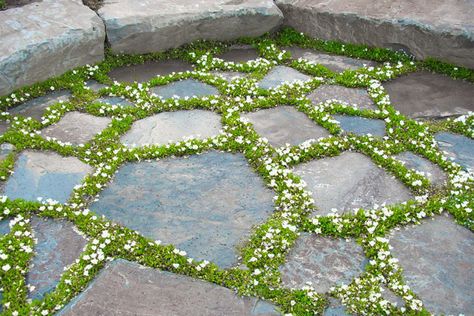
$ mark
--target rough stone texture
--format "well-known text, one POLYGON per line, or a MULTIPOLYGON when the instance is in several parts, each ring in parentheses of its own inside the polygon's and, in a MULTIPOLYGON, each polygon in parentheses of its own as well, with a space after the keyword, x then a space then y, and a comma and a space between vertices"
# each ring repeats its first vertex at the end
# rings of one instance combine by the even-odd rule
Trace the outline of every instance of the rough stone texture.
POLYGON ((251 46, 247 45, 235 45, 231 46, 229 50, 223 53, 216 56, 216 57, 224 60, 225 61, 237 63, 245 63, 251 60, 254 60, 260 57, 260 56, 257 50, 251 46))
POLYGON ((444 132, 440 132, 435 135, 435 138, 441 150, 443 150, 449 157, 454 159, 454 161, 464 167, 464 168, 474 170, 474 140, 465 136, 461 135, 444 132))
POLYGON ((244 73, 232 71, 211 71, 210 73, 215 75, 223 77, 224 79, 230 82, 231 81, 237 78, 243 78, 247 75, 244 73))
POLYGON ((353 88, 349 88, 341 86, 335 85, 322 85, 307 96, 315 105, 329 100, 336 100, 340 102, 346 103, 350 106, 355 107, 359 109, 368 109, 370 110, 377 109, 377 107, 372 100, 365 89, 353 88))
POLYGON ((56 286, 59 281, 65 267, 71 265, 79 256, 86 244, 86 240, 74 230, 74 225, 70 222, 64 220, 44 219, 33 217, 31 221, 32 230, 37 243, 34 248, 35 253, 27 277, 27 283, 36 287, 30 294, 31 298, 36 299, 42 299, 46 293, 51 292, 56 286))
POLYGON ((21 7, 0 12, 0 95, 4 95, 18 88, 59 75, 74 67, 97 62, 103 59, 104 53, 105 30, 102 21, 94 12, 79 1, 57 0, 45 0, 21 7))
POLYGON ((106 26, 108 39, 114 52, 133 53, 142 53, 167 50, 199 39, 216 40, 232 40, 244 36, 252 37, 261 35, 276 28, 283 20, 282 13, 274 3, 270 0, 201 0, 191 3, 187 0, 146 0, 138 2, 133 0, 106 0, 98 12, 106 26))
POLYGON ((10 232, 10 228, 9 226, 10 220, 6 219, 0 221, 0 236, 3 235, 8 234, 10 232))
POLYGON ((390 239, 390 243, 393 247, 392 252, 395 258, 398 258, 403 269, 406 282, 422 300, 429 311, 438 314, 454 315, 463 314, 467 315, 474 310, 474 282, 472 282, 474 275, 474 234, 469 230, 455 223, 452 218, 440 215, 431 220, 426 220, 420 226, 407 228, 400 231, 396 231, 390 239))
POLYGON ((395 158, 403 162, 406 167, 423 173, 433 185, 437 186, 441 186, 445 184, 447 180, 447 176, 440 167, 434 164, 427 159, 419 156, 411 152, 407 151, 395 156, 395 158))
POLYGON ((267 138, 272 146, 279 147, 283 146, 287 143, 291 145, 297 145, 307 140, 320 138, 330 136, 329 132, 309 119, 304 113, 300 112, 291 106, 279 106, 275 108, 262 110, 256 112, 244 114, 243 117, 248 119, 254 125, 254 129, 263 137, 267 138))
POLYGON ((109 72, 109 77, 113 80, 121 82, 145 82, 157 76, 165 76, 173 73, 184 72, 193 70, 193 66, 190 64, 180 60, 170 59, 168 60, 152 61, 146 62, 143 64, 128 66, 118 67, 109 72))
POLYGON ((86 82, 85 83, 85 87, 95 92, 97 92, 102 89, 107 87, 107 85, 100 83, 94 80, 90 80, 86 82))
POLYGON ((117 259, 107 265, 92 284, 80 295, 63 309, 58 315, 64 316, 83 315, 150 315, 165 316, 172 315, 177 316, 200 315, 229 315, 233 316, 250 315, 268 316, 273 315, 280 315, 275 306, 251 297, 239 297, 231 290, 214 284, 184 276, 146 267, 125 260, 117 259))
POLYGON ((259 87, 265 89, 276 88, 276 87, 285 83, 291 83, 295 81, 306 81, 312 78, 307 75, 301 73, 294 69, 290 67, 284 66, 275 66, 258 84, 259 87))
POLYGON ((165 99, 176 97, 183 98, 190 97, 201 97, 213 95, 218 95, 219 91, 215 87, 205 83, 199 81, 194 79, 184 79, 186 80, 177 81, 163 86, 159 86, 151 88, 151 92, 165 99))
POLYGON ((465 114, 474 110, 474 84, 460 80, 455 80, 445 75, 431 73, 426 71, 414 72, 383 84, 388 94, 389 94, 392 105, 402 113, 412 118, 435 118, 465 114))
POLYGON ((115 97, 102 97, 94 101, 95 102, 97 102, 106 104, 111 105, 115 105, 121 107, 128 107, 133 106, 135 105, 128 100, 126 98, 114 96, 115 97))
POLYGON ((311 161, 297 166, 293 171, 298 175, 306 182, 319 210, 315 214, 327 215, 333 207, 341 211, 347 211, 352 209, 361 208, 370 209, 376 205, 401 203, 412 198, 410 191, 399 181, 392 177, 384 170, 376 165, 366 156, 362 154, 353 152, 345 152, 338 156, 334 157, 311 161))
POLYGON ((375 119, 370 119, 357 116, 337 115, 333 115, 334 119, 338 121, 342 130, 347 133, 353 133, 359 135, 365 135, 370 134, 374 136, 385 136, 385 122, 381 120, 375 119))
POLYGON ((4 160, 15 148, 14 145, 8 143, 4 143, 0 145, 0 161, 4 160))
POLYGON ((299 238, 287 257, 287 261, 280 269, 282 282, 284 286, 291 288, 302 288, 307 282, 311 282, 315 290, 322 293, 329 291, 330 287, 343 283, 347 284, 351 282, 353 278, 362 273, 367 262, 364 256, 362 247, 353 241, 348 242, 343 239, 335 239, 328 237, 324 237, 313 234, 304 233, 299 238))
POLYGON ((183 140, 186 137, 199 135, 199 139, 205 139, 217 135, 222 127, 220 120, 220 116, 214 112, 202 110, 186 110, 188 111, 165 112, 140 120, 134 123, 131 129, 120 139, 123 143, 129 146, 134 144, 138 145, 153 144, 165 144, 169 142, 175 142, 183 140))
POLYGON ((474 26, 471 19, 474 14, 474 6, 471 0, 421 0, 407 1, 403 0, 383 1, 310 0, 276 0, 277 4, 284 14, 286 24, 313 37, 329 40, 338 40, 354 43, 363 43, 371 46, 399 48, 406 48, 417 57, 422 59, 431 56, 446 60, 469 67, 474 68, 473 50, 474 46, 474 26))
POLYGON ((38 197, 46 198, 50 198, 64 204, 69 197, 75 185, 80 184, 85 175, 91 172, 92 168, 74 157, 63 157, 58 154, 51 152, 39 152, 27 150, 21 153, 16 162, 14 170, 14 174, 9 177, 4 189, 4 194, 13 199, 19 198, 36 201, 38 197))
POLYGON ((40 120, 45 110, 50 106, 57 103, 64 102, 68 101, 72 94, 68 91, 62 90, 47 94, 43 96, 32 99, 21 104, 15 107, 8 109, 8 112, 12 115, 21 115, 27 117, 31 117, 35 119, 40 120))
POLYGON ((323 316, 349 316, 351 315, 347 313, 346 308, 342 305, 340 301, 333 298, 329 298, 329 305, 326 309, 323 314, 323 316))

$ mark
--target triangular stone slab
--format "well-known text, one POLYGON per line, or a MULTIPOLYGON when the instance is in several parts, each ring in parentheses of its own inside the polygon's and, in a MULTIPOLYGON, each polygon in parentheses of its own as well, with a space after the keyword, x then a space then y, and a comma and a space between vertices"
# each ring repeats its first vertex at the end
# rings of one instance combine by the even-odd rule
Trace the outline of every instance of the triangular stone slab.
POLYGON ((436 133, 435 138, 441 150, 447 153, 450 158, 453 158, 453 160, 464 168, 474 170, 474 140, 465 136, 451 133, 441 132, 437 134, 436 133))
POLYGON ((399 154, 395 156, 396 159, 402 161, 407 168, 415 170, 423 173, 433 185, 438 186, 442 186, 446 183, 447 179, 446 175, 441 168, 433 163, 427 159, 419 156, 411 152, 407 151, 399 154))

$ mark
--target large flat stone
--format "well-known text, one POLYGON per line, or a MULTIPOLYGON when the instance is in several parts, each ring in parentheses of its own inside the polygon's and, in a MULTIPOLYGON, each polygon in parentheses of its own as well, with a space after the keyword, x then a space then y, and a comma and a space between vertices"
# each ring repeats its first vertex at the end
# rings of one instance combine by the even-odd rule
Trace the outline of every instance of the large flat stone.
POLYGON ((355 107, 359 109, 367 109, 372 110, 377 109, 377 107, 372 100, 365 89, 353 88, 349 88, 341 86, 335 85, 322 85, 312 92, 308 97, 314 105, 330 100, 334 100, 345 103, 351 106, 355 107))
POLYGON ((59 91, 53 92, 40 97, 35 98, 25 102, 15 107, 8 109, 8 112, 12 115, 21 115, 25 117, 31 117, 40 120, 43 115, 45 110, 50 106, 57 103, 63 102, 67 102, 71 96, 71 93, 68 91, 63 90, 59 91))
POLYGON ((106 0, 98 12, 106 26, 107 34, 112 50, 117 53, 143 53, 168 50, 199 39, 216 40, 232 40, 244 36, 258 36, 274 29, 282 22, 283 17, 281 12, 272 0, 201 0, 191 3, 187 0, 146 0, 138 2, 133 0, 106 0))
POLYGON ((215 87, 205 83, 199 81, 194 79, 187 79, 178 81, 162 86, 158 86, 150 89, 152 93, 161 97, 164 99, 175 97, 181 98, 202 97, 213 95, 218 95, 219 91, 215 87))
POLYGON ((442 150, 451 158, 457 163, 463 167, 467 169, 474 170, 474 140, 465 136, 446 132, 440 132, 435 135, 435 138, 441 150, 442 150))
POLYGON ((84 315, 150 315, 165 316, 172 315, 177 316, 200 315, 230 315, 234 316, 247 315, 258 315, 263 316, 280 315, 275 306, 251 297, 238 297, 232 290, 210 283, 188 277, 146 267, 125 260, 117 259, 107 265, 97 278, 86 290, 64 308, 59 314, 63 316, 84 315))
POLYGON ((411 152, 407 151, 394 156, 395 158, 403 162, 406 167, 423 173, 434 186, 441 186, 445 184, 447 180, 447 176, 440 167, 434 164, 427 159, 419 156, 411 152))
POLYGON ((471 19, 474 14, 474 7, 471 0, 421 0, 407 1, 403 0, 385 1, 375 1, 369 0, 357 1, 335 0, 277 0, 276 3, 283 12, 285 17, 285 24, 290 26, 313 37, 328 40, 337 40, 353 43, 363 43, 371 46, 386 47, 405 47, 415 56, 422 59, 431 56, 469 67, 474 69, 474 60, 472 52, 474 45, 474 27, 471 19))
POLYGON ((451 217, 437 216, 432 220, 426 220, 420 226, 410 227, 400 231, 396 231, 390 239, 393 255, 400 260, 400 264, 403 269, 406 282, 422 300, 429 311, 438 314, 455 315, 462 314, 469 315, 474 309, 474 284, 473 280, 474 276, 474 234, 469 230, 455 223, 451 217))
POLYGON ((237 63, 245 63, 251 60, 254 60, 260 57, 257 50, 251 46, 245 45, 235 45, 231 46, 229 50, 223 53, 215 56, 225 61, 237 63))
POLYGON ((110 71, 108 75, 112 80, 120 82, 145 82, 157 76, 165 76, 173 73, 184 72, 193 70, 193 66, 190 64, 181 60, 169 59, 170 60, 151 61, 136 65, 128 66, 118 67, 110 71))
POLYGON ((95 63, 103 59, 104 53, 105 30, 102 22, 97 15, 80 1, 56 0, 45 0, 21 7, 0 12, 0 95, 6 94, 18 88, 59 75, 74 67, 95 63))
POLYGON ((200 260, 206 259, 214 262, 223 268, 232 267, 237 261, 237 252, 235 247, 247 237, 252 226, 260 223, 273 211, 272 195, 258 175, 254 173, 242 155, 216 152, 209 152, 201 155, 195 155, 188 158, 178 158, 149 162, 132 163, 122 166, 117 173, 114 180, 101 194, 98 201, 90 205, 93 211, 141 233, 147 237, 160 240, 186 251, 190 257, 200 260))
POLYGON ((334 119, 338 121, 342 130, 347 133, 353 133, 357 135, 363 135, 384 136, 385 134, 385 122, 381 120, 375 119, 371 119, 357 116, 339 115, 334 115, 334 119))
POLYGON ((474 111, 474 84, 460 80, 455 80, 445 75, 431 73, 426 71, 414 72, 383 84, 390 97, 392 105, 402 113, 412 118, 435 118, 466 114, 471 111, 474 111))
POLYGON ((387 205, 403 202, 412 198, 410 191, 399 181, 389 174, 384 170, 376 165, 366 156, 362 154, 353 152, 345 152, 338 156, 311 161, 297 166, 293 171, 298 175, 307 183, 309 192, 310 190, 319 210, 315 213, 323 215, 330 213, 331 209, 335 208, 341 211, 347 211, 352 209, 361 208, 369 209, 384 203, 387 205))
POLYGON ((258 84, 259 87, 265 89, 275 88, 283 84, 287 84, 292 83, 296 81, 306 81, 312 78, 307 75, 301 73, 294 69, 290 67, 284 66, 275 66, 258 84))

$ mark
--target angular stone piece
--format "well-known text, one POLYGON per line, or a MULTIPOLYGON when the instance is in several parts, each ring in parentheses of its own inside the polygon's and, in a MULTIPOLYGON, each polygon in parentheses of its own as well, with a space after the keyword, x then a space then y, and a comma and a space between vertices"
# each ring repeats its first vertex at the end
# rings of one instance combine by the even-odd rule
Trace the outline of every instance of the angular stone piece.
POLYGON ((128 66, 118 67, 109 72, 109 76, 112 80, 122 82, 145 82, 157 76, 165 76, 173 73, 184 72, 193 70, 193 66, 189 63, 180 60, 172 59, 167 60, 153 61, 146 62, 143 64, 128 66))
POLYGON ((333 298, 329 298, 329 305, 326 309, 323 314, 323 316, 349 316, 351 315, 347 313, 346 308, 342 305, 340 301, 333 298))
POLYGON ((175 142, 183 140, 185 137, 201 135, 198 138, 203 139, 215 136, 219 133, 222 127, 219 115, 213 112, 204 110, 185 110, 187 111, 166 112, 160 113, 150 117, 135 122, 132 127, 121 139, 123 143, 129 146, 134 144, 138 145, 153 144, 166 144, 169 142, 175 142))
POLYGON ((331 287, 343 283, 347 284, 351 282, 353 278, 363 272, 366 264, 367 264, 362 247, 353 241, 348 242, 344 239, 337 239, 319 236, 314 234, 304 233, 299 238, 287 257, 287 261, 280 269, 282 282, 284 286, 291 288, 301 288, 306 285, 306 282, 312 282, 312 285, 316 291, 321 293, 328 292, 331 287))
POLYGON ((447 176, 440 167, 432 163, 432 162, 425 158, 408 151, 406 151, 395 156, 396 159, 402 161, 407 168, 417 170, 415 171, 423 172, 428 179, 433 185, 437 186, 441 186, 445 184, 447 180, 447 176))
POLYGON ((247 75, 244 73, 232 71, 212 71, 209 73, 214 74, 214 75, 223 77, 225 80, 229 82, 237 78, 243 78, 247 75))
POLYGON ((27 277, 27 283, 36 287, 30 294, 32 299, 42 299, 46 293, 51 292, 56 286, 59 281, 65 267, 71 265, 78 258, 86 244, 86 239, 76 232, 72 223, 65 220, 50 219, 45 219, 33 217, 31 221, 32 230, 37 243, 34 248, 35 253, 27 277))
POLYGON ((87 143, 89 141, 97 134, 107 127, 109 123, 111 123, 112 119, 105 117, 98 117, 85 113, 75 112, 67 112, 62 119, 58 122, 45 128, 41 133, 43 137, 50 137, 55 138, 64 143, 70 143, 75 145, 87 143))
POLYGON ((4 219, 0 221, 0 238, 3 235, 8 234, 10 232, 10 228, 9 226, 10 220, 6 219, 4 219))
POLYGON ((237 262, 237 254, 235 246, 247 237, 252 226, 261 223, 273 211, 272 193, 265 186, 262 180, 252 171, 243 155, 217 152, 209 152, 204 154, 183 158, 166 159, 158 161, 126 164, 119 169, 113 181, 101 194, 98 201, 91 205, 91 209, 98 214, 103 215, 154 240, 158 239, 186 251, 190 257, 200 260, 206 259, 215 263, 224 268, 229 268, 237 262))
POLYGON ((419 295, 428 310, 436 315, 443 314, 449 315, 468 314, 474 310, 474 281, 472 283, 474 267, 474 234, 468 229, 456 224, 452 218, 440 215, 431 220, 425 220, 420 226, 410 227, 394 232, 390 240, 394 257, 399 259, 404 272, 405 280, 414 292, 419 295))
POLYGON ((97 92, 102 89, 107 87, 107 85, 100 83, 94 80, 90 80, 86 82, 85 83, 85 87, 95 92, 97 92))
POLYGON ((294 69, 290 67, 284 66, 275 66, 258 84, 259 87, 265 89, 275 88, 285 83, 286 84, 291 83, 295 81, 306 81, 312 78, 307 75, 301 73, 294 69))
POLYGON ((122 97, 119 97, 115 96, 113 97, 102 97, 94 101, 95 102, 103 103, 106 104, 111 105, 115 105, 121 107, 128 107, 133 106, 135 105, 128 100, 122 97))
POLYGON ((229 315, 233 316, 248 315, 268 316, 273 315, 280 315, 275 306, 251 297, 238 297, 232 290, 208 282, 147 267, 121 259, 117 259, 107 265, 85 291, 63 309, 58 315, 64 316, 83 315, 110 315, 119 313, 121 315, 152 315, 163 316, 172 315, 177 316, 200 315, 229 315))
POLYGON ((225 61, 237 63, 245 63, 251 60, 254 60, 260 57, 260 56, 257 50, 251 46, 247 45, 235 45, 231 46, 229 50, 223 53, 215 56, 225 61))
POLYGON ((277 6, 270 0, 200 0, 190 5, 189 0, 146 0, 138 2, 131 0, 106 0, 98 12, 106 25, 107 37, 113 52, 120 53, 143 53, 168 50, 199 39, 228 41, 244 36, 253 37, 261 35, 276 28, 282 22, 283 16, 277 6))
POLYGON ((393 106, 402 113, 412 118, 438 118, 466 114, 474 110, 474 84, 461 80, 455 80, 445 75, 437 74, 426 71, 414 72, 383 84, 386 90, 389 95, 393 106))
POLYGON ((474 31, 472 20, 474 13, 474 7, 472 1, 444 0, 417 0, 411 1, 399 0, 387 1, 305 0, 277 0, 276 3, 283 12, 285 19, 284 23, 312 37, 327 40, 337 40, 350 43, 362 43, 370 46, 395 48, 400 47, 407 49, 418 58, 422 59, 431 56, 470 68, 474 68, 474 60, 472 56, 474 41, 474 31))
POLYGON ((435 135, 435 138, 441 150, 448 154, 449 157, 454 159, 454 161, 463 167, 467 169, 474 170, 474 140, 465 136, 446 132, 440 132, 435 135))
POLYGON ((15 146, 11 144, 8 143, 4 143, 0 145, 0 161, 4 160, 15 148, 15 146))
POLYGON ((370 134, 374 136, 379 136, 381 137, 385 135, 385 122, 381 120, 375 119, 370 119, 362 117, 357 116, 337 115, 333 115, 334 119, 338 121, 342 130, 348 133, 353 133, 359 135, 365 135, 370 134))
POLYGON ((21 7, 0 12, 0 96, 10 92, 21 87, 59 75, 74 67, 95 63, 103 59, 104 53, 105 30, 102 22, 97 15, 80 1, 56 0, 45 0, 21 7))
POLYGON ((8 112, 12 115, 21 115, 25 117, 31 117, 35 119, 40 120, 45 110, 50 106, 57 103, 63 102, 67 102, 71 96, 71 93, 68 91, 63 90, 50 93, 43 96, 32 99, 12 108, 8 109, 8 112))
POLYGON ((329 132, 309 119, 304 113, 300 112, 291 106, 279 106, 275 108, 262 110, 255 112, 244 114, 243 117, 248 119, 254 126, 254 129, 262 136, 268 139, 270 144, 275 147, 280 147, 286 144, 297 145, 309 139, 316 139, 330 136, 329 132))
POLYGON ((353 106, 359 109, 367 109, 372 110, 377 109, 377 107, 372 100, 365 89, 353 88, 349 88, 341 86, 335 85, 322 85, 307 96, 315 105, 324 102, 328 100, 336 100, 340 102, 346 103, 350 106, 353 106))
POLYGON ((38 197, 49 198, 64 203, 66 202, 72 192, 74 186, 80 184, 85 175, 91 172, 93 168, 74 157, 63 157, 56 153, 52 152, 41 152, 26 150, 21 153, 16 162, 14 172, 9 178, 5 185, 4 192, 10 199, 23 199, 36 201, 38 197))
POLYGON ((308 190, 312 192, 312 196, 318 209, 315 214, 327 215, 333 207, 341 211, 347 211, 358 208, 370 209, 376 205, 401 203, 412 198, 410 191, 399 181, 390 175, 383 169, 374 164, 371 159, 362 154, 353 152, 345 152, 338 156, 312 161, 299 165, 294 169, 294 173, 300 176, 308 185, 308 190))
POLYGON ((177 81, 163 86, 159 86, 151 88, 151 92, 165 99, 176 97, 183 98, 190 97, 201 97, 213 95, 218 95, 219 91, 215 87, 205 83, 199 81, 194 79, 184 79, 186 80, 177 81))

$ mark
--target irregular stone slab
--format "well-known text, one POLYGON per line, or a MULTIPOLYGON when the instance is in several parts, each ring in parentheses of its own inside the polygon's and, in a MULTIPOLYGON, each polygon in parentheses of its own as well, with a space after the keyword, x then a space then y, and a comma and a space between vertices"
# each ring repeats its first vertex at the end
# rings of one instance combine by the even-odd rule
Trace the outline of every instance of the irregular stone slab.
POLYGON ((348 133, 353 133, 357 135, 365 135, 370 134, 374 136, 379 136, 381 137, 385 135, 385 122, 381 120, 375 119, 370 119, 362 117, 357 116, 337 115, 333 115, 334 119, 338 121, 342 130, 348 133))
POLYGON ((176 97, 183 98, 190 97, 201 97, 213 95, 218 95, 219 91, 214 87, 208 84, 199 81, 194 79, 187 79, 179 81, 173 82, 164 86, 160 86, 151 88, 151 92, 165 99, 176 97))
POLYGON ((447 180, 447 176, 440 167, 434 164, 427 159, 419 156, 411 152, 407 151, 393 157, 397 159, 404 163, 405 167, 416 170, 416 171, 423 172, 428 179, 433 185, 437 186, 441 186, 445 184, 447 180))
POLYGON ((392 105, 402 113, 412 118, 436 118, 466 114, 474 110, 474 84, 460 80, 455 80, 445 75, 431 73, 426 71, 414 72, 383 84, 390 97, 392 105))
POLYGON ((253 37, 261 35, 278 27, 284 17, 276 5, 270 0, 200 0, 190 5, 188 0, 145 0, 138 3, 133 0, 107 0, 98 12, 106 26, 108 42, 110 42, 112 51, 118 53, 142 53, 162 51, 201 39, 226 41, 236 39, 244 36, 253 37))
POLYGON ((252 170, 242 155, 216 152, 209 152, 204 154, 183 158, 166 159, 152 162, 129 163, 119 169, 112 183, 101 194, 99 200, 91 205, 91 210, 139 232, 152 239, 159 239, 168 244, 172 244, 188 253, 190 257, 200 260, 207 259, 226 269, 237 263, 236 245, 246 240, 252 226, 261 223, 273 211, 272 193, 265 186, 262 180, 252 170))
POLYGON ((311 49, 307 49, 298 47, 284 47, 283 49, 291 53, 292 58, 296 59, 303 58, 309 61, 318 63, 335 72, 342 72, 346 70, 356 70, 362 67, 367 66, 375 66, 378 64, 372 61, 366 60, 356 59, 344 56, 332 55, 316 51, 311 49))
POLYGON ((330 297, 329 302, 330 304, 326 309, 323 314, 323 316, 349 316, 351 315, 347 313, 346 308, 342 305, 340 301, 330 297))
POLYGON ((335 100, 346 103, 350 106, 355 107, 359 109, 367 109, 372 110, 377 109, 377 107, 372 100, 365 89, 351 88, 335 85, 322 85, 307 96, 315 105, 330 100, 335 100))
POLYGON ((4 160, 15 148, 15 146, 11 144, 7 143, 4 143, 0 145, 0 161, 4 160))
POLYGON ((387 205, 403 202, 412 198, 410 191, 399 181, 389 174, 383 169, 374 164, 368 157, 362 154, 353 152, 345 152, 338 156, 312 161, 299 165, 294 169, 294 173, 301 177, 308 184, 308 190, 312 192, 312 195, 319 210, 314 214, 327 215, 333 207, 341 211, 346 211, 359 208, 370 209, 376 205, 380 205, 384 203, 387 205))
POLYGON ((133 106, 135 105, 128 100, 122 97, 119 97, 115 96, 113 97, 102 97, 94 101, 95 102, 103 103, 106 104, 111 105, 115 105, 121 107, 128 107, 133 106))
POLYGON ((285 83, 291 83, 295 81, 306 81, 312 78, 307 75, 301 73, 294 69, 290 67, 284 66, 275 66, 258 84, 259 87, 265 89, 275 88, 285 83))
POLYGON ((237 63, 245 63, 251 60, 254 60, 260 57, 257 50, 251 46, 247 45, 232 45, 229 50, 223 53, 215 56, 225 61, 237 63))
POLYGON ((50 152, 41 152, 26 150, 21 153, 16 162, 13 175, 11 175, 5 185, 4 192, 10 199, 23 199, 36 201, 38 197, 53 199, 61 203, 65 203, 69 197, 75 185, 80 184, 85 175, 91 172, 93 168, 74 157, 63 157, 56 153, 50 152))
POLYGON ((407 1, 403 0, 385 1, 307 0, 277 0, 276 3, 283 12, 286 24, 313 37, 328 40, 338 40, 351 43, 360 43, 378 47, 401 47, 408 48, 417 58, 422 59, 431 56, 465 66, 469 68, 474 68, 474 60, 472 56, 472 49, 474 41, 474 31, 472 20, 474 13, 474 8, 471 1, 443 0, 423 0, 407 1))
POLYGON ((229 82, 237 78, 243 78, 247 75, 244 73, 232 71, 211 71, 210 73, 215 75, 217 76, 221 76, 226 80, 229 82))
POLYGON ((165 112, 134 122, 132 128, 120 139, 123 143, 129 146, 134 144, 138 145, 153 144, 165 144, 169 142, 175 142, 183 140, 185 137, 201 135, 198 138, 203 139, 215 136, 219 133, 222 126, 220 120, 220 116, 214 112, 202 110, 186 110, 188 111, 165 112))
POLYGON ((400 264, 403 269, 406 282, 416 294, 420 296, 426 308, 431 312, 438 315, 443 314, 449 315, 468 314, 474 310, 474 285, 472 281, 474 268, 474 234, 469 230, 455 223, 451 217, 437 216, 432 220, 425 220, 420 226, 412 227, 394 232, 390 240, 394 257, 400 259, 400 264))
MULTIPOLYGON (((8 234, 10 232, 10 228, 9 226, 10 220, 6 219, 0 221, 0 236, 8 234)), ((1 303, 1 299, 0 301, 1 303)))
POLYGON ((171 59, 169 60, 151 61, 136 65, 119 67, 112 70, 108 75, 112 80, 120 82, 145 82, 157 76, 165 76, 173 73, 184 72, 193 70, 193 66, 189 63, 179 60, 171 59))
POLYGON ((0 96, 27 85, 60 75, 70 69, 79 66, 96 63, 104 58, 104 51, 105 31, 103 23, 97 15, 80 1, 56 0, 44 0, 23 7, 4 11, 0 11, 0 69, 0 96))
POLYGON ((301 288, 306 285, 306 282, 312 282, 312 286, 316 291, 321 293, 328 292, 330 287, 338 285, 351 283, 352 279, 364 271, 365 265, 367 264, 362 247, 353 241, 348 242, 344 239, 335 239, 328 237, 324 237, 313 234, 305 233, 300 236, 287 257, 287 261, 280 269, 282 282, 284 286, 291 288, 301 288))
POLYGON ((105 117, 98 117, 85 113, 75 112, 67 112, 60 121, 48 127, 41 131, 41 135, 44 137, 51 137, 65 143, 70 143, 75 145, 87 143, 97 134, 107 127, 112 121, 112 119, 105 117))
POLYGON ((100 83, 94 80, 90 80, 86 82, 85 83, 85 87, 86 87, 95 92, 97 92, 102 89, 107 87, 107 85, 100 83))
POLYGON ((280 315, 275 306, 251 297, 239 297, 231 290, 205 281, 142 266, 138 264, 120 259, 117 259, 107 265, 85 291, 65 307, 58 315, 64 316, 83 315, 110 315, 119 313, 121 315, 153 315, 162 316, 173 315, 177 316, 200 315, 257 315, 261 316, 280 315))
POLYGON ((275 108, 262 110, 256 112, 244 114, 243 117, 248 119, 254 125, 254 129, 262 136, 268 139, 270 144, 275 147, 280 147, 286 144, 297 145, 309 139, 316 139, 330 136, 329 132, 309 119, 304 113, 300 112, 291 106, 279 106, 275 108))
POLYGON ((474 169, 474 140, 465 136, 446 132, 441 132, 434 135, 440 149, 447 153, 450 158, 454 159, 455 162, 467 169, 474 169))
POLYGON ((62 90, 47 94, 43 96, 32 99, 21 104, 15 107, 8 109, 8 112, 12 115, 21 115, 25 117, 31 117, 35 119, 40 120, 45 110, 50 106, 57 103, 63 102, 67 102, 71 96, 71 93, 68 91, 62 90))
POLYGON ((35 254, 31 263, 29 271, 27 275, 27 283, 36 287, 30 294, 31 299, 41 299, 55 288, 60 279, 65 267, 71 265, 79 256, 86 245, 86 240, 74 230, 74 226, 71 222, 64 220, 50 219, 45 219, 34 217, 30 220, 34 236, 37 242, 34 248, 35 254))

